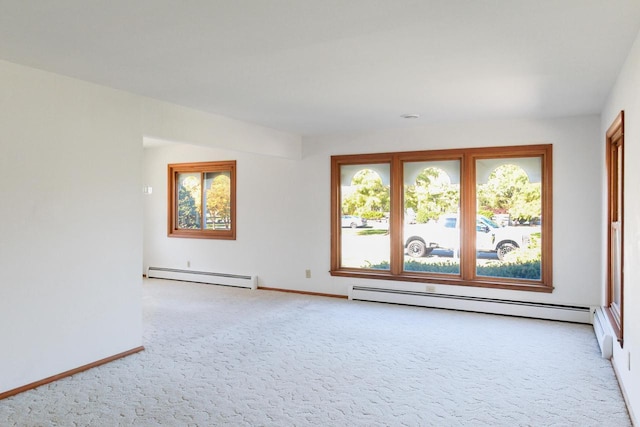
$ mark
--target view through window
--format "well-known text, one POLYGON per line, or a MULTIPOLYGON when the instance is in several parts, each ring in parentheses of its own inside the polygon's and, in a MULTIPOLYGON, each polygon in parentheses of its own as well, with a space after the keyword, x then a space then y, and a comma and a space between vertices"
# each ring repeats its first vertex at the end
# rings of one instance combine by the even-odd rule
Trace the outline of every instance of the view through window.
POLYGON ((483 286, 492 286, 551 291, 551 224, 547 222, 551 215, 550 187, 551 183, 551 145, 368 155, 336 156, 332 158, 333 178, 334 216, 332 240, 332 274, 415 281, 425 281, 483 286))
POLYGON ((223 162, 210 162, 175 164, 169 165, 169 216, 169 236, 180 237, 235 239, 235 161, 225 161, 223 162))

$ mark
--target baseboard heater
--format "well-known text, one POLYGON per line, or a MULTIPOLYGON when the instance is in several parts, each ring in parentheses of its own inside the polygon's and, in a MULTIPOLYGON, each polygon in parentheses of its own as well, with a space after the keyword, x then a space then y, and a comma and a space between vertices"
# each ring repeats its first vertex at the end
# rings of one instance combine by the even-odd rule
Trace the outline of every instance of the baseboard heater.
POLYGON ((550 304, 487 298, 442 294, 431 292, 410 291, 350 285, 349 290, 349 300, 355 300, 390 303, 417 306, 458 310, 515 316, 591 324, 591 312, 589 307, 585 307, 550 304))
POLYGON ((613 348, 613 338, 614 334, 610 325, 608 318, 601 307, 597 307, 595 310, 593 320, 593 327, 601 352, 602 357, 608 359, 612 358, 613 348))
POLYGON ((253 289, 257 288, 258 279, 256 275, 245 275, 211 272, 155 267, 149 267, 147 273, 147 277, 152 278, 157 278, 210 284, 239 287, 253 289))

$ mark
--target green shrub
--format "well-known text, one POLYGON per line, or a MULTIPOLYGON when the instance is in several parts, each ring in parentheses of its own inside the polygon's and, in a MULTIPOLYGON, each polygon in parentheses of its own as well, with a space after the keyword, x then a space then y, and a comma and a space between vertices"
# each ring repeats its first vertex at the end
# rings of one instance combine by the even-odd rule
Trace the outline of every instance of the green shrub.
POLYGON ((527 247, 519 248, 508 253, 504 256, 504 261, 508 263, 523 264, 536 261, 540 264, 541 256, 541 232, 530 234, 530 242, 527 247))
POLYGON ((380 220, 385 217, 383 212, 371 211, 366 211, 361 214, 362 219, 363 218, 369 220, 380 220))
POLYGON ((489 263, 483 266, 479 266, 477 269, 477 274, 481 276, 497 277, 523 279, 538 280, 541 278, 541 264, 540 260, 530 260, 532 261, 518 262, 489 263))
POLYGON ((406 271, 418 271, 435 273, 450 274, 460 274, 460 268, 459 264, 445 261, 434 263, 423 263, 412 260, 408 260, 410 261, 406 261, 404 267, 406 271))
MULTIPOLYGON (((520 263, 510 262, 492 262, 477 267, 477 274, 480 276, 509 278, 539 280, 541 273, 541 264, 540 260, 535 260, 520 263)), ((405 261, 404 271, 424 272, 448 274, 459 274, 460 268, 458 264, 449 262, 423 263, 413 260, 405 261)), ((390 262, 384 261, 377 264, 368 263, 361 268, 373 269, 390 270, 390 262)))
POLYGON ((438 218, 439 213, 435 213, 427 210, 419 210, 417 214, 416 215, 415 222, 421 224, 426 223, 430 221, 431 220, 437 220, 438 218))

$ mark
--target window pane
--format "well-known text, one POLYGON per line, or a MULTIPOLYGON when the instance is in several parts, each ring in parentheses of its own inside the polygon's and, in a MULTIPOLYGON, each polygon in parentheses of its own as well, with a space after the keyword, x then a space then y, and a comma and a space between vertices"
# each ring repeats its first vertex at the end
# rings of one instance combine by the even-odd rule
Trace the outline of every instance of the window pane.
POLYGON ((521 158, 476 160, 477 205, 476 236, 476 275, 482 276, 537 280, 541 279, 541 242, 543 237, 541 229, 542 197, 542 161, 540 157, 527 157, 521 158))
POLYGON ((372 164, 368 165, 341 165, 341 267, 390 270, 390 240, 388 224, 390 197, 389 181, 390 177, 390 168, 388 164, 372 164))
POLYGON ((460 162, 456 160, 446 161, 404 162, 404 236, 403 240, 405 249, 404 271, 450 274, 460 275, 460 229, 458 221, 458 215, 460 203, 460 162))
POLYGON ((228 230, 231 229, 231 189, 230 172, 225 171, 221 172, 210 172, 204 174, 204 179, 206 191, 204 195, 206 206, 206 229, 228 230))
POLYGON ((200 173, 178 173, 178 184, 177 189, 178 193, 177 210, 177 229, 201 229, 201 203, 200 196, 201 192, 200 173))

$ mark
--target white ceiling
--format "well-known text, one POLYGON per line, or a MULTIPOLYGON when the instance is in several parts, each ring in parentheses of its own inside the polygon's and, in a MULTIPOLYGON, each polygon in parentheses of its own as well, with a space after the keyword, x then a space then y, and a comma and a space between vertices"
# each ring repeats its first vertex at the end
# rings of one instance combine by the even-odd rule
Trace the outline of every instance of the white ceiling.
POLYGON ((63 0, 0 0, 0 58, 174 103, 303 135, 375 130, 440 121, 527 117, 551 117, 598 113, 640 28, 640 0, 63 0), (421 119, 410 120, 399 118, 404 113, 420 113, 421 119))

